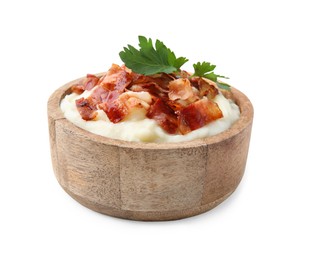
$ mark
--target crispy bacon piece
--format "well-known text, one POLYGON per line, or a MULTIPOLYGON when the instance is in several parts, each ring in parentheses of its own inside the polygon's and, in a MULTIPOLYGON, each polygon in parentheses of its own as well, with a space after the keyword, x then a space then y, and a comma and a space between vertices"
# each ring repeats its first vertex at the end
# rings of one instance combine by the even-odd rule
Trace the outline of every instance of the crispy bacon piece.
POLYGON ((170 134, 176 134, 178 130, 178 122, 177 117, 173 109, 168 106, 162 99, 158 98, 157 98, 155 102, 150 108, 146 116, 149 118, 154 119, 164 130, 170 134))
POLYGON ((108 71, 106 75, 102 78, 98 84, 102 87, 106 89, 111 91, 116 90, 120 93, 122 93, 128 85, 132 82, 132 78, 130 74, 125 68, 126 67, 121 67, 115 64, 112 64, 112 66, 108 71))
POLYGON ((191 78, 191 82, 199 91, 199 93, 200 97, 207 96, 209 100, 210 99, 214 99, 216 95, 218 95, 219 92, 213 82, 210 82, 210 84, 207 80, 197 77, 193 77, 195 78, 191 78))
POLYGON ((131 91, 138 92, 144 91, 149 93, 153 96, 159 97, 165 100, 168 100, 167 91, 165 90, 163 91, 159 85, 154 82, 148 82, 146 83, 141 83, 133 85, 130 89, 131 91))
POLYGON ((181 101, 178 102, 178 101, 167 100, 166 102, 169 107, 174 110, 176 115, 179 115, 179 112, 189 104, 185 103, 187 104, 182 104, 186 102, 181 101))
POLYGON ((96 86, 99 80, 100 79, 96 76, 92 74, 86 74, 88 75, 77 84, 72 85, 71 88, 72 92, 76 93, 80 95, 81 94, 86 90, 90 90, 96 86))
POLYGON ((176 79, 170 82, 168 86, 169 90, 168 96, 170 100, 178 100, 176 99, 186 100, 194 96, 194 93, 192 89, 190 81, 186 78, 178 78, 180 79, 176 79))
POLYGON ((101 103, 104 98, 108 95, 108 91, 106 89, 99 87, 97 87, 88 98, 93 104, 96 104, 101 103))
POLYGON ((136 73, 132 71, 131 73, 132 81, 132 85, 134 85, 142 83, 146 83, 150 81, 150 77, 146 76, 145 75, 136 73))
POLYGON ((82 97, 83 98, 79 98, 81 99, 76 100, 76 105, 79 112, 81 116, 84 120, 93 120, 97 115, 97 110, 96 106, 89 101, 89 100, 82 97))
POLYGON ((179 129, 182 134, 184 134, 202 127, 211 122, 224 116, 216 103, 205 98, 189 105, 180 111, 178 123, 179 123, 179 129))
POLYGON ((133 72, 131 73, 132 81, 133 85, 143 83, 147 83, 154 82, 156 83, 164 89, 168 89, 168 85, 170 82, 171 81, 175 79, 173 76, 165 73, 156 74, 151 76, 147 76, 133 72))
POLYGON ((83 93, 85 90, 85 89, 84 85, 77 83, 79 84, 75 84, 71 86, 71 91, 79 95, 83 93))
POLYGON ((133 87, 140 86, 143 88, 143 91, 147 91, 150 93, 154 92, 155 89, 157 93, 168 93, 169 91, 168 86, 170 82, 171 81, 175 79, 173 76, 164 73, 158 74, 151 76, 147 76, 139 74, 132 72, 131 77, 132 75, 132 83, 130 88, 132 89, 133 87))
POLYGON ((117 123, 123 120, 128 113, 128 110, 126 106, 118 99, 117 99, 112 102, 105 102, 98 105, 99 109, 102 109, 106 114, 111 122, 116 123, 117 123))
POLYGON ((85 88, 85 90, 90 90, 94 88, 97 84, 99 80, 100 79, 96 76, 92 74, 87 74, 87 76, 84 82, 85 88))
POLYGON ((124 91, 126 87, 130 84, 132 80, 130 74, 131 73, 125 66, 121 67, 115 64, 114 63, 107 73, 102 77, 98 83, 98 87, 93 92, 89 98, 88 97, 89 101, 100 109, 104 110, 111 122, 116 123, 122 120, 128 113, 128 109, 118 98, 124 91))
POLYGON ((171 81, 177 79, 172 75, 171 75, 164 73, 159 73, 161 74, 152 75, 154 76, 149 76, 149 80, 150 78, 151 82, 155 82, 162 90, 167 92, 169 91, 168 86, 171 81))
POLYGON ((134 94, 130 92, 126 92, 122 94, 118 97, 119 98, 113 100, 109 100, 109 98, 98 106, 101 109, 106 113, 108 117, 111 122, 116 123, 121 121, 135 109, 144 109, 145 114, 150 107, 149 103, 151 103, 151 98, 147 96, 145 99, 134 94))
POLYGON ((88 98, 94 105, 99 104, 105 102, 111 102, 115 100, 119 97, 120 93, 119 92, 115 90, 113 91, 109 91, 99 86, 92 92, 92 93, 88 98))

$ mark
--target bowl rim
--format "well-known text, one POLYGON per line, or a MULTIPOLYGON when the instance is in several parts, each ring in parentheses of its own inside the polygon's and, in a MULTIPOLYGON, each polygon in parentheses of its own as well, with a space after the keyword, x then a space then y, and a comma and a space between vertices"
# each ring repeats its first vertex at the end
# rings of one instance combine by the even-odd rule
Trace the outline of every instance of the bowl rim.
MULTIPOLYGON (((195 139, 190 141, 158 143, 152 142, 140 142, 119 140, 95 134, 83 129, 66 119, 60 107, 60 104, 65 95, 72 93, 71 92, 70 86, 78 82, 85 77, 81 77, 65 84, 56 90, 52 94, 49 98, 47 111, 49 117, 55 121, 61 122, 66 129, 77 134, 85 139, 90 139, 97 143, 126 148, 137 149, 151 149, 164 150, 168 149, 191 148, 205 146, 220 142, 231 138, 244 130, 252 123, 253 119, 254 110, 251 102, 245 94, 233 87, 231 87, 234 101, 240 108, 240 118, 228 129, 216 135, 195 139)), ((97 76, 101 76, 104 73, 98 73, 97 76)))

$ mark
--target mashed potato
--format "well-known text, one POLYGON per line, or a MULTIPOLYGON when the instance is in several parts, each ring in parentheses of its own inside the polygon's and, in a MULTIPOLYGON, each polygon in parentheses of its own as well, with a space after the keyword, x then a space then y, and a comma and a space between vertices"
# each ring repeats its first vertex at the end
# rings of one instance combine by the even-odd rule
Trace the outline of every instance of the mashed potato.
MULTIPOLYGON (((139 142, 178 142, 187 141, 210 136, 215 135, 226 130, 239 118, 240 114, 239 107, 230 100, 226 99, 221 93, 216 96, 214 100, 217 103, 223 114, 223 117, 185 135, 172 135, 167 133, 157 124, 155 120, 144 117, 144 110, 135 110, 125 119, 127 120, 115 124, 109 121, 108 117, 103 110, 97 110, 98 114, 95 120, 91 121, 86 121, 82 119, 76 107, 75 100, 80 98, 89 96, 92 91, 86 91, 80 95, 73 93, 65 97, 62 101, 60 106, 66 118, 71 122, 79 127, 95 134, 115 139, 139 142)), ((144 99, 148 99, 150 95, 146 92, 141 92, 134 95, 141 95, 144 99)))

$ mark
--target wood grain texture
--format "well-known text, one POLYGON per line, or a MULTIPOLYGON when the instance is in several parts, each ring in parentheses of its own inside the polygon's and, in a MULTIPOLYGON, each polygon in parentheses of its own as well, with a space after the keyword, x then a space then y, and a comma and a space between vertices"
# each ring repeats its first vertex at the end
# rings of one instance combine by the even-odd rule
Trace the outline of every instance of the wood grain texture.
POLYGON ((232 92, 241 112, 241 117, 231 128, 215 136, 182 143, 142 143, 122 141, 99 136, 86 131, 74 125, 64 117, 59 105, 64 95, 70 93, 69 86, 80 79, 68 83, 54 92, 48 102, 48 114, 52 163, 56 178, 67 193, 83 205, 98 212, 117 217, 136 220, 173 220, 193 216, 210 210, 227 198, 237 187, 243 176, 247 159, 253 116, 253 108, 250 101, 244 94, 233 88, 232 92))

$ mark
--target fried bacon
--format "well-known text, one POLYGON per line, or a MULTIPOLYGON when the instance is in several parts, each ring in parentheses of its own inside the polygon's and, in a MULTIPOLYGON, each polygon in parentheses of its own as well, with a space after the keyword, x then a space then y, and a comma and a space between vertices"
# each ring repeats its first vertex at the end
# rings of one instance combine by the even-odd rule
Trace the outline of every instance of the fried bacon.
POLYGON ((114 123, 117 123, 121 121, 127 117, 134 109, 144 109, 144 114, 146 114, 147 110, 150 108, 151 98, 148 94, 144 96, 135 94, 134 92, 126 92, 122 94, 116 99, 112 100, 107 100, 104 102, 98 105, 99 109, 102 109, 107 115, 110 121, 114 123))
POLYGON ((147 114, 147 118, 154 119, 164 130, 170 134, 176 134, 178 130, 178 122, 177 117, 173 109, 165 103, 162 99, 158 98, 157 98, 155 102, 150 108, 147 114))
POLYGON ((179 129, 183 135, 192 131, 202 127, 211 122, 224 116, 223 115, 222 112, 216 103, 205 98, 189 105, 180 111, 178 122, 179 124, 179 129))
POLYGON ((163 90, 157 83, 153 82, 145 82, 147 83, 142 83, 133 85, 130 89, 131 91, 138 92, 144 91, 149 93, 154 96, 159 97, 165 100, 169 99, 168 98, 167 93, 168 91, 163 90))
POLYGON ((71 88, 72 92, 73 92, 80 95, 81 94, 86 90, 90 90, 94 88, 97 84, 99 80, 100 79, 96 76, 92 74, 86 74, 88 75, 77 84, 72 85, 71 88))
POLYGON ((126 106, 118 99, 117 99, 112 102, 105 102, 98 105, 99 109, 102 109, 106 114, 111 122, 116 123, 117 123, 123 120, 128 113, 128 110, 126 106))
POLYGON ((132 79, 132 85, 134 85, 139 84, 137 85, 152 83, 156 84, 160 90, 161 89, 164 92, 168 92, 168 86, 171 81, 175 79, 176 78, 171 75, 169 75, 165 73, 156 74, 151 76, 147 76, 139 74, 133 72, 131 73, 132 79))
POLYGON ((201 97, 206 96, 210 99, 214 99, 217 94, 218 96, 219 92, 214 82, 211 82, 199 77, 193 77, 195 78, 191 78, 191 82, 199 91, 200 98, 201 97))
POLYGON ((131 75, 130 74, 125 68, 126 67, 121 67, 115 64, 112 64, 112 66, 108 71, 106 75, 102 78, 98 84, 105 89, 106 89, 110 91, 116 90, 120 92, 118 93, 123 93, 124 89, 131 83, 132 79, 131 75))
POLYGON ((91 120, 95 119, 97 115, 97 110, 96 106, 89 101, 89 100, 82 97, 81 99, 76 100, 76 105, 78 110, 80 114, 83 119, 88 121, 91 120))
POLYGON ((97 115, 97 110, 100 109, 104 111, 111 122, 116 123, 126 119, 139 110, 139 115, 147 118, 154 119, 161 128, 170 134, 186 134, 192 131, 200 128, 213 121, 223 117, 222 112, 216 103, 212 101, 220 92, 214 83, 199 77, 192 77, 186 72, 181 72, 177 75, 164 73, 148 76, 135 73, 124 66, 119 66, 113 63, 111 67, 101 78, 94 75, 89 74, 77 84, 71 86, 71 91, 80 94, 87 90, 92 90, 91 94, 86 98, 82 97, 76 101, 76 105, 81 117, 85 120, 94 120, 97 115))
POLYGON ((178 99, 185 100, 186 100, 194 96, 194 93, 192 89, 190 81, 186 78, 180 78, 170 82, 168 86, 169 88, 169 94, 168 92, 169 99, 173 101, 178 99))
POLYGON ((173 78, 169 75, 164 73, 158 74, 151 76, 147 76, 139 74, 132 72, 132 83, 129 88, 129 90, 137 92, 144 91, 148 92, 152 95, 159 97, 163 99, 168 100, 168 98, 167 94, 169 91, 168 86, 170 81, 176 78, 173 78))

